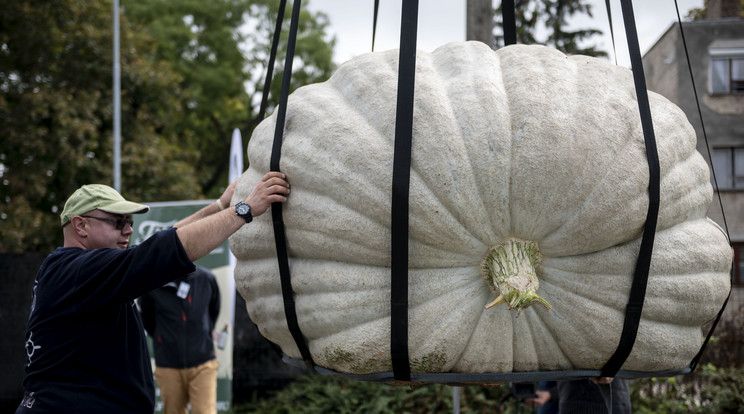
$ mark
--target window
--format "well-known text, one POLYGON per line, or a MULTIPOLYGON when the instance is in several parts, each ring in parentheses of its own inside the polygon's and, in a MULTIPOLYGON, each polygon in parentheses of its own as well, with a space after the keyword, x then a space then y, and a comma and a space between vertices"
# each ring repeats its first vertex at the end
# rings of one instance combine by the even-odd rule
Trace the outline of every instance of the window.
POLYGON ((744 190, 744 148, 714 148, 712 152, 712 161, 713 167, 716 177, 718 188, 722 190, 730 190, 737 189, 744 190))
POLYGON ((744 93, 744 58, 715 58, 711 60, 711 94, 735 94, 744 93))
POLYGON ((744 94, 744 40, 717 40, 710 45, 709 52, 711 58, 709 72, 709 90, 711 94, 744 94))

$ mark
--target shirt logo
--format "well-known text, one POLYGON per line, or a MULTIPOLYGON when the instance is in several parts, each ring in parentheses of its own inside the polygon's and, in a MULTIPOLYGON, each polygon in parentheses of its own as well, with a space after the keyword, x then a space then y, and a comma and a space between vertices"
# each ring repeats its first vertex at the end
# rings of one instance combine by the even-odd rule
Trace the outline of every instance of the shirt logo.
POLYGON ((33 408, 32 407, 35 402, 34 392, 31 392, 27 395, 25 395, 21 403, 21 407, 29 408, 33 408))
POLYGON ((33 313, 35 309, 36 303, 36 297, 37 297, 36 293, 38 285, 38 281, 36 279, 34 282, 33 289, 33 293, 31 307, 30 313, 33 313))
POLYGON ((33 332, 29 332, 29 337, 26 342, 25 345, 26 352, 28 360, 28 366, 30 366, 32 361, 32 357, 34 354, 36 350, 41 348, 41 346, 35 344, 32 339, 33 332))

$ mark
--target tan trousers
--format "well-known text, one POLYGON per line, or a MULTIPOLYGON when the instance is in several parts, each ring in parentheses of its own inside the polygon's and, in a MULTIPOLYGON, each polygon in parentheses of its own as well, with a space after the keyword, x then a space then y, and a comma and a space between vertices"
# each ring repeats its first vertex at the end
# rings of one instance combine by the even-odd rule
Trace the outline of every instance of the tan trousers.
POLYGON ((188 403, 191 402, 191 414, 217 414, 216 395, 218 362, 214 359, 195 367, 184 369, 167 368, 156 366, 154 374, 159 387, 164 407, 164 414, 186 414, 188 410, 188 403))

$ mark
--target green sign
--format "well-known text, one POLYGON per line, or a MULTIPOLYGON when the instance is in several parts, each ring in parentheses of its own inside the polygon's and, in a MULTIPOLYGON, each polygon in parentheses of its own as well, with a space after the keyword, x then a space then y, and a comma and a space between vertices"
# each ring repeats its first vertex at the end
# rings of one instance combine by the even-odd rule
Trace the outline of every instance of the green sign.
MULTIPOLYGON (((221 309, 215 325, 215 348, 217 360, 219 364, 217 387, 217 406, 218 412, 230 412, 232 397, 232 360, 235 289, 228 241, 224 243, 204 257, 195 263, 201 266, 210 269, 216 277, 221 296, 221 309), (223 334, 225 328, 227 335, 223 334)), ((158 231, 168 228, 181 219, 186 217, 215 201, 205 200, 191 201, 143 203, 150 206, 149 212, 132 216, 135 220, 134 231, 130 239, 133 246, 145 240, 158 231)), ((159 388, 156 388, 156 413, 163 413, 163 408, 159 388)), ((148 336, 151 356, 153 354, 151 340, 148 336)), ((154 368, 154 359, 151 359, 154 368)))

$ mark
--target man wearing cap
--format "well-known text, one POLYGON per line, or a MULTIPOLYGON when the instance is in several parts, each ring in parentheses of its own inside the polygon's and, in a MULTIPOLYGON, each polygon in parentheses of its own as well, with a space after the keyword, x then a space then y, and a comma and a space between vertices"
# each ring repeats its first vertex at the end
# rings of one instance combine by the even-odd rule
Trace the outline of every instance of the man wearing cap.
POLYGON ((61 215, 64 243, 45 259, 34 282, 31 311, 27 325, 25 346, 27 357, 24 397, 16 413, 152 413, 154 409, 154 385, 142 323, 133 299, 196 270, 193 262, 216 248, 243 225, 265 212, 272 202, 284 202, 290 190, 283 173, 269 172, 259 181, 245 200, 229 206, 236 184, 231 184, 219 200, 175 224, 173 228, 159 232, 137 246, 127 247, 132 230, 132 215, 147 212, 149 207, 126 200, 112 188, 100 184, 85 185, 73 193, 67 201, 61 215))

